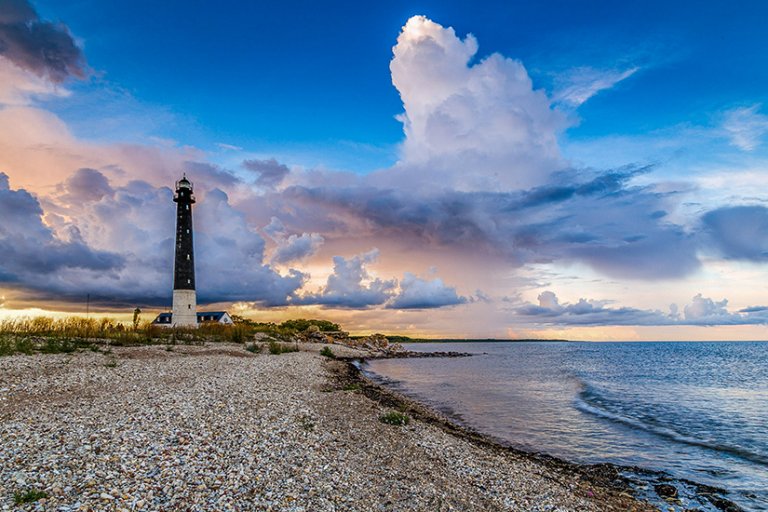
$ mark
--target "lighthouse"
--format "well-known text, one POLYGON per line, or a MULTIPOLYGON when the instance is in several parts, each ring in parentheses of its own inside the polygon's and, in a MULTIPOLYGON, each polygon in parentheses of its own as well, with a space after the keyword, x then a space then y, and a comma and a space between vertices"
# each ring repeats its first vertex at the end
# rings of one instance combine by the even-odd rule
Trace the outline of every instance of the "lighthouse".
POLYGON ((177 203, 176 234, 172 318, 173 326, 186 327, 198 327, 195 281, 192 212, 192 206, 195 202, 193 191, 193 185, 184 175, 180 181, 176 182, 176 188, 173 201, 177 203))

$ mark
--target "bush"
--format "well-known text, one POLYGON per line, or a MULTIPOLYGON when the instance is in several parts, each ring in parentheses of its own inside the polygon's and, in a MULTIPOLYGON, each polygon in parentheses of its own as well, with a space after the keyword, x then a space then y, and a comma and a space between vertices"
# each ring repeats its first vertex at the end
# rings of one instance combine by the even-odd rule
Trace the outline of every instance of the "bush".
POLYGON ((284 330, 298 332, 303 332, 313 325, 319 328, 320 331, 340 331, 341 327, 337 324, 325 320, 307 319, 297 319, 295 320, 287 320, 280 324, 279 327, 284 330))
POLYGON ((75 342, 69 339, 46 338, 44 343, 39 346, 39 351, 44 354, 67 353, 71 353, 77 351, 77 346, 75 342))
POLYGON ((330 347, 325 346, 321 349, 320 354, 321 355, 328 358, 333 359, 337 358, 336 357, 336 356, 333 352, 330 347))
POLYGON ((408 425, 410 420, 406 414, 394 411, 389 412, 384 414, 379 417, 379 420, 383 423, 391 425, 402 426, 408 425))
POLYGON ((255 343, 251 343, 246 345, 245 349, 250 352, 256 354, 261 353, 262 351, 262 345, 260 344, 255 343))
POLYGON ((285 353, 298 352, 298 348, 293 345, 279 343, 275 341, 271 341, 269 344, 269 350, 270 354, 277 355, 285 353))

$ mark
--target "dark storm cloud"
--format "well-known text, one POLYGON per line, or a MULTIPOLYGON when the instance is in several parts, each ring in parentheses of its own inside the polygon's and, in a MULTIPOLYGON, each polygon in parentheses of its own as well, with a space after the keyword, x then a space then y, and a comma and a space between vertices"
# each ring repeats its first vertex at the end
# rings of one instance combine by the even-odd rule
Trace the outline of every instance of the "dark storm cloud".
POLYGON ((307 220, 309 229, 314 218, 362 218, 371 230, 382 236, 409 237, 426 244, 462 248, 502 255, 514 266, 531 262, 580 261, 607 275, 626 278, 645 279, 680 278, 699 268, 696 241, 680 227, 666 222, 664 213, 675 200, 675 192, 660 193, 651 187, 630 186, 633 177, 649 171, 649 167, 623 169, 597 174, 586 180, 571 172, 557 175, 558 183, 519 192, 441 192, 429 195, 400 190, 383 190, 370 187, 338 188, 289 187, 283 194, 298 214, 307 220))
POLYGON ((57 83, 63 82, 68 76, 84 77, 84 60, 83 55, 65 25, 41 20, 32 5, 26 0, 1 0, 0 5, 0 55, 8 59, 20 67, 57 83))
POLYGON ((768 209, 762 206, 736 206, 734 207, 725 207, 713 210, 703 215, 702 220, 706 234, 709 235, 709 241, 722 256, 727 259, 738 259, 759 262, 768 260, 768 209))
POLYGON ((268 188, 273 188, 280 184, 290 172, 289 168, 285 164, 280 164, 277 160, 273 159, 263 160, 254 159, 250 160, 245 160, 242 165, 247 169, 257 174, 256 185, 268 188))
POLYGON ((56 273, 68 271, 87 271, 107 273, 121 269, 124 264, 124 258, 112 252, 95 250, 87 246, 80 238, 77 230, 70 231, 70 241, 63 241, 55 237, 52 231, 42 221, 43 211, 37 199, 23 189, 13 190, 9 187, 8 176, 0 172, 0 255, 0 278, 3 282, 25 285, 34 288, 44 288, 50 283, 52 287, 56 287, 56 273))
MULTIPOLYGON (((146 182, 136 180, 115 188, 97 169, 79 169, 58 187, 59 195, 48 199, 45 206, 52 228, 42 222, 44 211, 36 198, 24 190, 11 190, 6 174, 0 174, 0 282, 13 284, 14 295, 29 300, 57 302, 69 300, 79 302, 88 293, 95 304, 117 307, 129 305, 170 305, 173 266, 174 208, 171 190, 165 187, 157 188, 146 182)), ((228 196, 219 189, 211 189, 195 208, 195 246, 198 257, 197 273, 200 303, 243 300, 270 306, 286 305, 307 277, 292 269, 282 275, 264 262, 264 240, 245 223, 244 215, 230 206, 228 196)))

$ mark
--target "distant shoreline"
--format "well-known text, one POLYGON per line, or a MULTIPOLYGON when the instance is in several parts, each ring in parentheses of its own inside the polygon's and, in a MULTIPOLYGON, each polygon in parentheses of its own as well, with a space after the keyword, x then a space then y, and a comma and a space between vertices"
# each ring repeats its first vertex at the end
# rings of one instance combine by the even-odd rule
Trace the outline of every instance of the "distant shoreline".
MULTIPOLYGON (((407 336, 393 335, 384 335, 390 343, 496 343, 509 342, 513 343, 526 342, 570 342, 574 340, 560 339, 507 339, 485 338, 471 338, 467 339, 457 338, 412 338, 407 336)), ((366 336, 349 336, 354 339, 364 338, 366 336)))

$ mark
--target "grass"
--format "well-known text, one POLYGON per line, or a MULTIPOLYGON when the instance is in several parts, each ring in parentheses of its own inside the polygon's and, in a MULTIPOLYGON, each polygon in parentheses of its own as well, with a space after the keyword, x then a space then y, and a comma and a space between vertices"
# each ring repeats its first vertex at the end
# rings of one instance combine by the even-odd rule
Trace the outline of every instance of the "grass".
POLYGON ((357 391, 361 389, 360 385, 356 383, 352 383, 352 384, 345 385, 342 389, 344 391, 357 391))
MULTIPOLYGON (((245 343, 252 339, 256 333, 265 333, 276 340, 288 342, 297 334, 312 328, 322 331, 337 331, 341 329, 339 325, 324 320, 306 319, 289 320, 280 324, 256 322, 235 316, 235 324, 204 323, 197 328, 164 328, 147 321, 125 324, 109 318, 97 319, 73 316, 59 319, 41 317, 20 317, 0 321, 0 356, 18 354, 51 353, 69 353, 82 349, 99 350, 97 346, 131 346, 165 344, 202 344, 208 342, 222 342, 245 343)), ((296 351, 285 348, 275 353, 282 353, 296 351)))
POLYGON ((31 489, 23 492, 19 491, 14 493, 14 503, 18 505, 35 502, 41 499, 49 497, 46 492, 34 489, 31 489))
POLYGON ((298 352, 298 348, 296 346, 289 344, 281 343, 271 340, 268 347, 270 354, 277 355, 285 353, 298 352))
POLYGON ((406 414, 399 412, 395 411, 391 411, 384 414, 379 417, 379 421, 386 424, 398 426, 404 426, 409 424, 410 418, 406 414))
POLYGON ((325 346, 321 349, 320 354, 321 355, 328 358, 332 359, 336 359, 336 355, 333 352, 330 347, 325 346))

